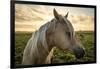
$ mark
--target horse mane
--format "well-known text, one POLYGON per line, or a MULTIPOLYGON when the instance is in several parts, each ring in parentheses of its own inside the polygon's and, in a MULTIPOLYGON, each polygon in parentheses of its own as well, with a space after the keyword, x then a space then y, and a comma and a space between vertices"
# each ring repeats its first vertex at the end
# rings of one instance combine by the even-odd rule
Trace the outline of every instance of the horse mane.
MULTIPOLYGON (((52 19, 52 20, 43 25, 37 30, 34 32, 33 31, 32 38, 32 43, 33 41, 32 45, 33 43, 31 50, 36 51, 37 49, 38 51, 40 47, 41 48, 46 52, 44 53, 49 53, 48 46, 46 38, 46 32, 49 28, 53 28, 51 29, 54 30, 56 26, 55 27, 56 21, 56 19, 52 19)), ((37 54, 39 54, 38 52, 37 54)))

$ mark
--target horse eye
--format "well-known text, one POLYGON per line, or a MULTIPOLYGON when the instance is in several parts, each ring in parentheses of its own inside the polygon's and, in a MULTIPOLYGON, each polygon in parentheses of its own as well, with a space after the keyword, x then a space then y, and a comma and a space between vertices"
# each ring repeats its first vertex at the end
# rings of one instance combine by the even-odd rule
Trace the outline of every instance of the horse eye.
POLYGON ((70 38, 70 32, 66 32, 66 36, 67 34, 70 38))

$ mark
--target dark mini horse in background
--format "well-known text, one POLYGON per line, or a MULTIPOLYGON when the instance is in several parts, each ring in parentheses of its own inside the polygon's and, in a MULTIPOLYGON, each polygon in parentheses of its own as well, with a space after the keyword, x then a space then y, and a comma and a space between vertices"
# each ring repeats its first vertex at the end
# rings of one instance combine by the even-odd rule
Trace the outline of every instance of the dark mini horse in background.
POLYGON ((25 65, 32 65, 45 64, 49 64, 51 63, 51 59, 53 55, 54 46, 55 47, 56 47, 62 50, 66 50, 71 51, 75 54, 76 58, 80 58, 84 56, 85 53, 84 48, 80 42, 79 43, 75 36, 75 33, 73 27, 71 23, 67 18, 68 17, 68 13, 64 16, 61 15, 57 13, 57 12, 54 8, 53 12, 54 16, 54 19, 53 19, 49 22, 43 25, 38 29, 40 30, 35 31, 32 36, 29 40, 24 51, 23 56, 22 64, 25 65))

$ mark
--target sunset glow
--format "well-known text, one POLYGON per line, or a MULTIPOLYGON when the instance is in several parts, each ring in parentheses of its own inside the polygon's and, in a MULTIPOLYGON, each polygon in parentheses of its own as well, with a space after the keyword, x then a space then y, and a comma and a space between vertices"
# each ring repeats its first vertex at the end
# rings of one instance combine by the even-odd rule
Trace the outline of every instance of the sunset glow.
POLYGON ((24 31, 29 32, 30 30, 30 32, 34 31, 40 27, 40 26, 49 21, 53 18, 54 18, 53 13, 53 9, 55 8, 58 12, 59 14, 64 15, 69 11, 69 15, 68 18, 72 24, 74 28, 75 31, 94 31, 94 9, 92 8, 86 8, 70 7, 65 6, 67 7, 54 6, 50 6, 38 5, 32 5, 20 4, 16 4, 15 7, 15 31, 24 31))

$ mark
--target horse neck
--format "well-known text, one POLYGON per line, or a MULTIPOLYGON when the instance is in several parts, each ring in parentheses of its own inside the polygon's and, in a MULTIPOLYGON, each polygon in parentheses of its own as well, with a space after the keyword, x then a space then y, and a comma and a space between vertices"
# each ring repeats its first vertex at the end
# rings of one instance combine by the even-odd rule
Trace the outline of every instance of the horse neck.
MULTIPOLYGON (((47 44, 46 33, 46 29, 44 28, 42 32, 42 30, 38 30, 36 33, 37 36, 38 34, 38 36, 35 49, 37 56, 38 61, 37 59, 38 63, 43 63, 46 59, 46 58, 50 52, 52 48, 53 47, 51 47, 47 44)), ((35 35, 34 37, 36 37, 35 35)))
POLYGON ((52 42, 50 41, 52 41, 51 36, 47 34, 47 31, 48 27, 52 24, 50 23, 51 22, 47 23, 41 27, 40 28, 38 31, 39 37, 37 42, 39 43, 37 44, 41 44, 37 46, 41 46, 45 49, 43 50, 50 52, 52 48, 51 44, 52 46, 52 42))

